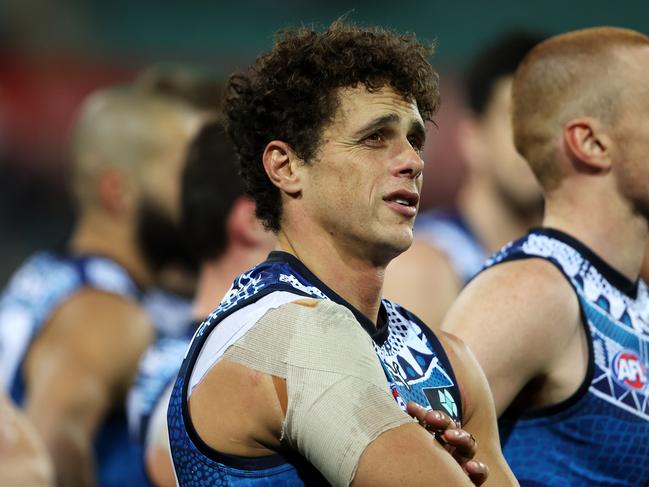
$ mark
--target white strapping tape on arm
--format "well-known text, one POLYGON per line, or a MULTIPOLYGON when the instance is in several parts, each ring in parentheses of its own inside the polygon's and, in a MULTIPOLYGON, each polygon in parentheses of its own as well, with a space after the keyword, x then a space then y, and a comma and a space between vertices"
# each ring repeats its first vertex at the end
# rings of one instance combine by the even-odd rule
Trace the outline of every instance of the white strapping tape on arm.
POLYGON ((390 393, 384 372, 375 353, 369 336, 347 308, 329 301, 309 299, 283 305, 268 312, 224 353, 224 357, 247 367, 287 379, 288 407, 282 434, 282 441, 299 452, 324 475, 332 485, 348 486, 353 479, 360 457, 367 446, 383 432, 413 420, 401 410, 390 393))

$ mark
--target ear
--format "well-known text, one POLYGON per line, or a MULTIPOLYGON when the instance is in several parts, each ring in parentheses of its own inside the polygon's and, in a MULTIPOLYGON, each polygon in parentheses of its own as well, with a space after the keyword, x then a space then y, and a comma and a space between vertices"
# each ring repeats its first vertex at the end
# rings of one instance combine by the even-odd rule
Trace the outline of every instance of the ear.
POLYGON ((282 141, 275 140, 268 143, 263 154, 263 162, 265 170, 272 183, 285 193, 296 197, 301 191, 300 173, 297 169, 299 164, 304 164, 288 144, 282 141))
POLYGON ((563 133, 564 137, 564 144, 571 159, 579 162, 591 170, 596 172, 609 170, 611 166, 610 150, 612 141, 598 120, 586 117, 571 120, 565 125, 563 133))
POLYGON ((106 168, 100 174, 96 182, 99 200, 102 207, 110 213, 123 213, 133 206, 135 201, 135 196, 133 193, 133 184, 128 179, 124 173, 115 168, 106 168))

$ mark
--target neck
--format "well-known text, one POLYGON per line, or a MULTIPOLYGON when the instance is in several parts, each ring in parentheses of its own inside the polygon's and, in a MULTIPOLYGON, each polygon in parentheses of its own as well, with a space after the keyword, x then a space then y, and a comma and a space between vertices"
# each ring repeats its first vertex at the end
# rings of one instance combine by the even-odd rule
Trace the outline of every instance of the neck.
POLYGON ((540 212, 534 211, 525 212, 513 207, 513 205, 503 199, 493 187, 474 178, 470 178, 459 194, 458 203, 459 210, 482 245, 491 253, 498 251, 505 244, 522 236, 531 228, 540 224, 541 218, 540 212))
POLYGON ((232 285, 234 278, 264 260, 267 255, 267 248, 253 248, 235 243, 231 243, 226 250, 219 258, 203 262, 200 269, 192 312, 194 318, 198 320, 204 320, 215 308, 232 285))
POLYGON ((543 225, 557 229, 569 234, 582 242, 615 269, 632 281, 637 279, 641 270, 648 233, 647 220, 633 211, 629 203, 618 196, 616 191, 608 191, 603 187, 581 191, 573 186, 568 189, 565 183, 546 197, 546 209, 543 225))
POLYGON ((300 237, 296 239, 291 238, 294 233, 281 230, 278 236, 278 249, 292 254, 296 257, 325 284, 376 324, 378 320, 385 269, 385 266, 373 264, 368 259, 352 255, 339 247, 329 238, 313 238, 314 233, 303 231, 299 232, 300 237))
POLYGON ((68 246, 70 251, 77 254, 96 254, 104 256, 113 260, 121 265, 141 287, 148 288, 154 284, 154 274, 149 268, 144 257, 138 247, 137 243, 135 225, 131 224, 127 225, 122 221, 118 221, 109 216, 90 211, 86 211, 78 220, 68 246))

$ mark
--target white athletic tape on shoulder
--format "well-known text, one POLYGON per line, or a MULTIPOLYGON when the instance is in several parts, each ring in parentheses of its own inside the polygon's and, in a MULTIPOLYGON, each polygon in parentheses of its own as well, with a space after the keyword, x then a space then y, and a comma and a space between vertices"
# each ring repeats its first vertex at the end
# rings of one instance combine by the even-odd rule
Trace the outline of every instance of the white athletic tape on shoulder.
POLYGON ((229 347, 223 357, 253 369, 287 379, 288 407, 282 434, 283 442, 300 453, 321 472, 332 485, 348 486, 353 479, 361 455, 367 446, 383 432, 414 420, 401 410, 390 393, 384 372, 375 353, 369 336, 347 308, 326 300, 303 299, 268 311, 238 340, 229 347))

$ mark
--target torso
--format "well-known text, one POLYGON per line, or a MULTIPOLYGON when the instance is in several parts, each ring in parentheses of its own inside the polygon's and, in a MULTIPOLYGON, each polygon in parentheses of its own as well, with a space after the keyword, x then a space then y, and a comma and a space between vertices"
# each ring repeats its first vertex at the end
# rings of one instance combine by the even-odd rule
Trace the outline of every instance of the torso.
POLYGON ((197 331, 174 388, 168 414, 172 454, 178 479, 181 485, 196 485, 195 468, 203 469, 202 477, 228 485, 300 485, 323 482, 318 473, 298 458, 276 455, 258 458, 235 457, 211 450, 199 437, 189 419, 187 401, 192 389, 231 343, 241 336, 270 308, 305 297, 320 299, 330 299, 349 308, 362 326, 372 336, 375 351, 386 376, 386 386, 391 388, 394 399, 403 407, 411 400, 446 411, 458 421, 462 419, 462 406, 456 381, 445 353, 434 334, 413 315, 397 305, 383 299, 380 313, 382 324, 377 328, 369 320, 320 281, 294 257, 280 252, 272 252, 268 260, 235 280, 233 287, 219 307, 197 331))

